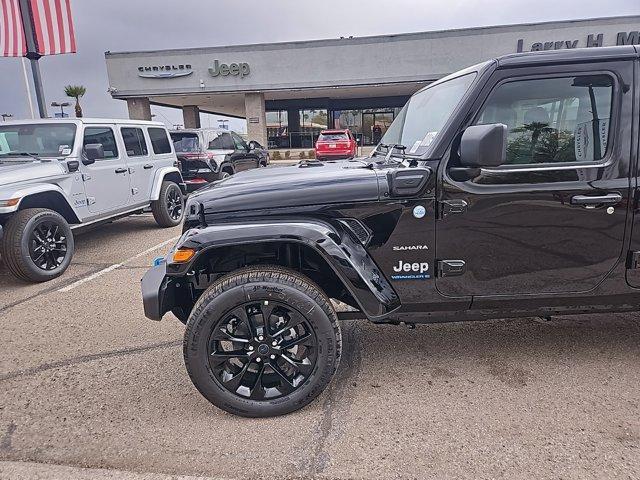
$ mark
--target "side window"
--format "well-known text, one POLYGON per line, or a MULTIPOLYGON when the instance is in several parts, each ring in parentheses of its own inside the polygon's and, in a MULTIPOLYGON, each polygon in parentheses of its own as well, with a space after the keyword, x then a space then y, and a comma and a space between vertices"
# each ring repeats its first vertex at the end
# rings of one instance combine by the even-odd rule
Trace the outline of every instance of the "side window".
POLYGON ((171 145, 167 133, 165 129, 161 128, 150 127, 148 130, 149 137, 151 141, 154 154, 165 154, 171 152, 171 145))
POLYGON ((225 135, 219 134, 213 134, 217 136, 210 141, 208 145, 208 149, 213 150, 221 150, 225 149, 223 141, 223 136, 225 135))
MULTIPOLYGON (((225 150, 235 150, 235 146, 230 134, 228 133, 221 133, 214 141, 218 146, 214 148, 225 150)), ((214 147, 209 147, 212 148, 214 147)))
POLYGON ((101 160, 113 159, 118 157, 118 151, 114 133, 112 129, 108 127, 87 127, 84 132, 83 147, 89 144, 102 144, 104 152, 104 156, 101 160))
POLYGON ((585 75, 568 77, 514 81, 502 84, 492 91, 480 114, 476 124, 502 123, 508 126, 507 164, 529 164, 598 161, 606 155, 609 141, 609 133, 613 94, 613 79, 606 75, 585 75))
POLYGON ((232 133, 233 141, 235 145, 234 148, 238 150, 249 150, 249 149, 245 141, 235 133, 232 133))
POLYGON ((225 133, 222 135, 223 139, 223 144, 225 149, 230 150, 235 150, 236 148, 235 144, 232 137, 230 133, 225 133))
POLYGON ((148 154, 147 146, 144 137, 142 129, 138 128, 125 127, 121 128, 121 132, 125 146, 127 157, 143 156, 148 154))

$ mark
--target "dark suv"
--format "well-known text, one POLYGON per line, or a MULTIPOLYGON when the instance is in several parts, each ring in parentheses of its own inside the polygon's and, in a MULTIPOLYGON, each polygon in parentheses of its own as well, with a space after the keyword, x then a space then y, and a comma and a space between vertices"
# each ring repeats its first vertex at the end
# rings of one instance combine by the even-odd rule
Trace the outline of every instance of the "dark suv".
POLYGON ((268 160, 265 156, 262 148, 255 142, 246 143, 239 135, 232 131, 217 129, 201 128, 203 129, 189 129, 175 130, 170 133, 179 162, 181 171, 189 192, 193 192, 204 185, 234 174, 240 171, 267 166, 268 160))
POLYGON ((307 162, 266 172, 248 172, 198 192, 187 203, 184 233, 163 264, 149 271, 142 281, 145 315, 158 321, 169 310, 186 324, 184 355, 189 375, 200 392, 217 406, 243 416, 265 416, 287 413, 306 405, 326 387, 337 367, 342 347, 339 318, 366 318, 375 323, 407 324, 517 317, 632 311, 640 310, 640 217, 638 213, 640 59, 638 47, 626 46, 509 55, 462 70, 425 87, 412 96, 369 158, 331 163, 307 162), (335 312, 331 298, 353 307, 351 312, 335 312))

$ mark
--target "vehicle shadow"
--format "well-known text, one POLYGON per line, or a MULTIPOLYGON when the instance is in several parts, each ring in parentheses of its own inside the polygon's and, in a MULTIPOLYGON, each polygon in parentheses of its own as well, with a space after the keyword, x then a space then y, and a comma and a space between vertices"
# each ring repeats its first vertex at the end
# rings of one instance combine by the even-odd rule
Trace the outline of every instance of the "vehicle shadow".
MULTIPOLYGON (((551 322, 532 318, 494 320, 479 322, 449 323, 418 325, 415 330, 393 325, 377 325, 364 321, 343 322, 344 351, 356 349, 358 357, 368 366, 377 365, 380 370, 399 368, 444 368, 452 375, 456 375, 451 365, 486 364, 493 373, 499 374, 500 366, 511 362, 534 371, 537 367, 569 368, 588 364, 592 367, 612 362, 625 363, 638 367, 640 356, 640 314, 634 312, 622 314, 581 315, 552 317, 551 322)), ((522 380, 515 383, 527 383, 524 374, 522 380)), ((345 375, 340 370, 337 375, 345 375)))

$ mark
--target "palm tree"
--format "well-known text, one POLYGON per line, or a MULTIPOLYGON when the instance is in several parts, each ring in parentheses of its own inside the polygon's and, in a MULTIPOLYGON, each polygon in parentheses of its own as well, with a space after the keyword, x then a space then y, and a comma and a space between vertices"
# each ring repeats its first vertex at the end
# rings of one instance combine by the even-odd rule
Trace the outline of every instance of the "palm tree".
POLYGON ((82 109, 79 102, 79 98, 83 96, 86 92, 86 87, 79 85, 74 86, 72 85, 67 85, 64 89, 65 93, 68 97, 75 98, 76 102, 75 107, 75 113, 78 118, 82 117, 83 115, 82 109))

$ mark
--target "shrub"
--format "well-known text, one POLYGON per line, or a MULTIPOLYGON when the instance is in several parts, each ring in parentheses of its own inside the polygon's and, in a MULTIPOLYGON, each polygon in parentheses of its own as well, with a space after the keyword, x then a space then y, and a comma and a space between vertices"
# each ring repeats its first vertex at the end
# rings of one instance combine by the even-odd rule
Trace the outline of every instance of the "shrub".
POLYGON ((290 159, 291 155, 291 152, 287 150, 288 151, 285 151, 284 155, 285 159, 290 159))
POLYGON ((301 159, 305 159, 306 157, 306 155, 304 151, 300 151, 302 152, 299 152, 299 158, 301 159))
POLYGON ((281 160, 282 158, 280 153, 281 152, 277 150, 272 153, 271 158, 273 160, 281 160))
POLYGON ((311 158, 315 158, 315 149, 313 149, 308 151, 308 157, 311 158))

